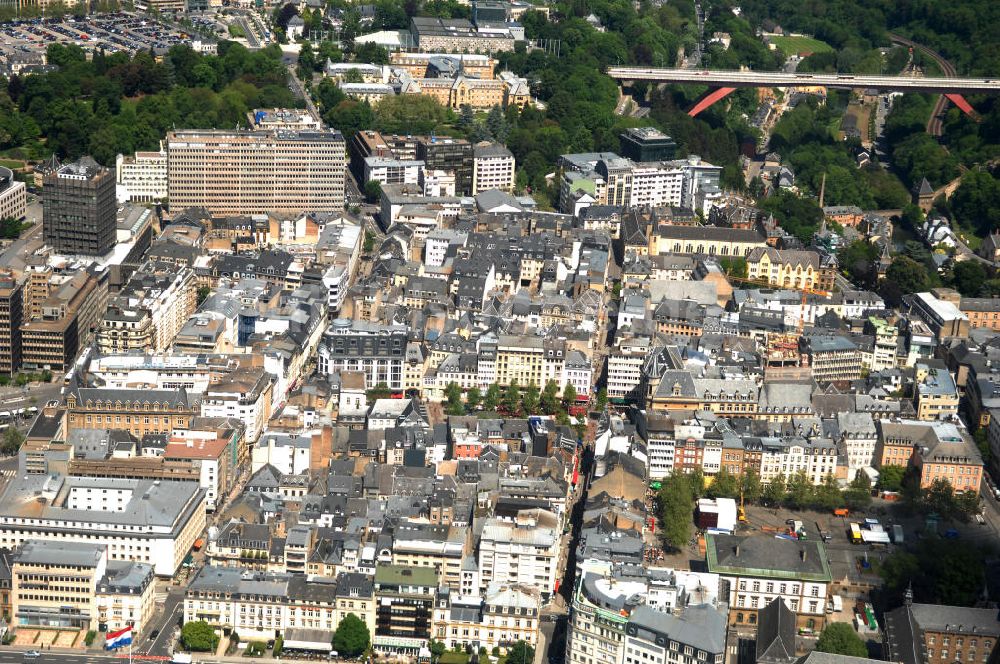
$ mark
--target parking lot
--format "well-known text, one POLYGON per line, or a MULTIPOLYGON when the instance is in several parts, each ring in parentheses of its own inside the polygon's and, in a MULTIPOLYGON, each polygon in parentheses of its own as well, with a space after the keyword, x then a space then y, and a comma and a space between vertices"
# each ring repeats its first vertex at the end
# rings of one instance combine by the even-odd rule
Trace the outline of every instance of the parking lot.
POLYGON ((6 57, 18 53, 44 52, 50 43, 74 43, 91 54, 101 48, 107 53, 122 52, 134 53, 141 50, 162 52, 177 44, 193 42, 204 38, 197 35, 189 35, 181 30, 148 17, 124 13, 115 13, 91 16, 84 19, 69 17, 62 19, 36 19, 10 22, 0 26, 0 52, 6 57))

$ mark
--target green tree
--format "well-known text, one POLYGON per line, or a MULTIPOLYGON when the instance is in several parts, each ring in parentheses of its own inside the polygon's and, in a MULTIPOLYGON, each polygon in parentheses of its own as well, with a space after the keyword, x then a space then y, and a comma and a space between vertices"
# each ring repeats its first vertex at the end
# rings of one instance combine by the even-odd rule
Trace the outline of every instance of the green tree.
POLYGON ((562 397, 564 404, 568 407, 574 405, 578 396, 576 388, 571 383, 567 382, 564 388, 562 397))
POLYGON ((368 180, 364 186, 364 193, 367 202, 373 204, 378 203, 381 197, 382 191, 381 183, 376 180, 368 180))
POLYGON ((979 427, 972 436, 984 461, 989 461, 992 455, 989 443, 987 437, 987 427, 979 427))
POLYGON ((512 415, 519 413, 521 409, 521 392, 516 379, 508 385, 504 391, 501 404, 506 413, 512 415))
POLYGON ((861 510, 866 508, 872 503, 872 498, 870 485, 868 477, 864 473, 858 472, 856 476, 849 486, 843 493, 843 499, 846 506, 852 510, 861 510))
POLYGON ((879 257, 879 251, 877 247, 865 240, 860 239, 840 248, 837 253, 838 260, 841 268, 852 282, 863 286, 870 287, 874 285, 877 278, 876 263, 879 257))
POLYGON ((715 498, 719 497, 730 498, 738 498, 740 491, 740 478, 729 472, 724 465, 714 477, 708 489, 708 496, 715 498))
POLYGON ((878 485, 881 490, 892 492, 898 492, 902 490, 903 486, 903 482, 906 472, 906 468, 902 466, 882 465, 879 471, 878 485))
POLYGON ((608 396, 606 388, 601 388, 598 392, 596 396, 596 405, 598 410, 603 411, 607 406, 608 400, 608 396))
POLYGON ((367 401, 370 405, 378 399, 389 398, 391 395, 391 391, 386 382, 380 382, 366 392, 367 401))
POLYGON ((219 637, 208 623, 204 621, 193 621, 184 624, 181 631, 181 641, 185 649, 194 652, 214 652, 218 645, 219 641, 219 637))
POLYGON ((211 293, 211 288, 207 286, 202 286, 198 288, 196 296, 196 301, 197 305, 201 305, 209 296, 211 293))
POLYGON ((743 498, 746 502, 753 503, 759 503, 762 499, 764 490, 759 475, 756 470, 750 467, 743 475, 741 479, 742 483, 743 498))
POLYGON ((987 277, 986 271, 982 264, 975 260, 963 260, 955 264, 952 270, 952 284, 963 296, 970 297, 974 297, 978 295, 983 287, 987 277))
POLYGON ((543 412, 548 415, 554 415, 558 413, 561 407, 561 403, 559 397, 559 388, 558 384, 554 379, 550 379, 545 385, 540 396, 540 403, 543 412))
POLYGON ((952 211, 959 222, 975 229, 979 235, 984 236, 995 230, 1000 228, 1000 180, 995 175, 985 171, 973 171, 964 175, 960 184, 949 202, 952 211))
POLYGON ((25 439, 25 435, 15 427, 11 426, 5 430, 0 449, 4 455, 9 455, 16 454, 25 439))
POLYGON ((370 642, 370 633, 368 627, 359 617, 352 613, 348 613, 339 623, 332 639, 332 646, 341 657, 352 658, 360 656, 368 649, 370 642))
POLYGON ((824 628, 816 644, 816 651, 857 657, 868 658, 867 646, 850 624, 841 622, 831 622, 824 628))
POLYGON ((773 507, 777 507, 783 504, 786 499, 786 483, 784 475, 779 475, 774 478, 765 486, 762 497, 762 501, 767 505, 773 507))
POLYGON ((696 493, 692 487, 692 477, 675 470, 673 474, 663 481, 658 497, 661 522, 661 536, 665 541, 667 545, 676 550, 682 549, 690 539, 693 520, 693 515, 696 493))
POLYGON ((437 662, 447 651, 446 645, 442 642, 431 639, 429 642, 428 646, 432 656, 432 661, 437 662))
POLYGON ((444 392, 447 402, 445 412, 449 415, 455 416, 464 414, 465 410, 462 401, 462 388, 455 382, 449 382, 445 388, 444 392))
POLYGON ((472 412, 476 410, 482 400, 482 395, 480 389, 474 386, 467 391, 465 400, 467 411, 472 412))
POLYGON ((901 300, 902 295, 926 291, 931 283, 925 266, 906 256, 896 256, 893 260, 886 272, 886 277, 880 289, 881 296, 892 306, 898 306, 901 300))
POLYGON ((491 137, 499 143, 506 144, 510 134, 511 126, 502 110, 499 106, 493 106, 488 112, 485 125, 491 137))
POLYGON ((438 130, 448 119, 449 111, 432 97, 421 95, 399 95, 386 97, 379 102, 375 110, 375 127, 382 132, 402 134, 430 134, 438 130))
POLYGON ((521 403, 525 415, 533 415, 539 413, 540 396, 540 392, 537 386, 533 384, 529 384, 524 390, 521 403))
POLYGON ((483 409, 487 412, 496 412, 501 403, 501 397, 502 395, 500 386, 495 383, 488 387, 483 399, 483 409))
POLYGON ((814 493, 813 485, 811 481, 804 471, 799 471, 793 475, 788 479, 786 496, 784 501, 787 506, 793 509, 802 509, 806 507, 811 506, 814 493))
POLYGON ((506 661, 510 664, 530 664, 534 661, 535 651, 533 647, 523 640, 518 640, 512 647, 508 649, 506 661))
POLYGON ((748 265, 746 259, 742 257, 722 257, 719 261, 720 266, 728 276, 744 279, 748 278, 748 265))

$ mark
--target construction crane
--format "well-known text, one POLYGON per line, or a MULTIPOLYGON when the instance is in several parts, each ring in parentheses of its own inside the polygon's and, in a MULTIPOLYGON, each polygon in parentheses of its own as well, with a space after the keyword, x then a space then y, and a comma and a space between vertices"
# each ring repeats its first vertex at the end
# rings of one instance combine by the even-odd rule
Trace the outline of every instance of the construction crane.
POLYGON ((754 280, 732 276, 727 274, 727 279, 734 281, 759 287, 787 290, 795 290, 801 293, 800 315, 798 322, 798 333, 801 337, 804 329, 805 309, 807 302, 807 295, 811 294, 829 298, 831 293, 828 291, 798 286, 780 286, 761 280, 754 280))

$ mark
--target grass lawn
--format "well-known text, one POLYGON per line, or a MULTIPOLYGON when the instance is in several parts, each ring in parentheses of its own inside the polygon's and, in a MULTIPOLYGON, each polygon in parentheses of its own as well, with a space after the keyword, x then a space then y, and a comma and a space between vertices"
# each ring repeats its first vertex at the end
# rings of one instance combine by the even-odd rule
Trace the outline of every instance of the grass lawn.
POLYGON ((438 660, 440 664, 467 664, 469 659, 468 655, 463 652, 459 653, 452 651, 447 651, 438 660))
POLYGON ((799 36, 775 36, 769 38, 770 40, 786 57, 802 53, 815 53, 833 51, 832 47, 826 43, 811 37, 799 36))
POLYGON ((6 159, 0 158, 0 166, 2 166, 11 169, 18 169, 24 167, 25 162, 18 160, 6 159))

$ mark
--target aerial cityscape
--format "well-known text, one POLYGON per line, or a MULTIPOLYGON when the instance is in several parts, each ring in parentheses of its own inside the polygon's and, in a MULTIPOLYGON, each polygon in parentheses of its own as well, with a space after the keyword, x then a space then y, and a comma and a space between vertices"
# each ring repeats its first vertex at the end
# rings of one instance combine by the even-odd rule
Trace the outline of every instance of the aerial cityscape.
POLYGON ((0 0, 0 664, 335 662, 444 664, 1000 664, 1000 3, 984 0, 384 0, 0 0))

